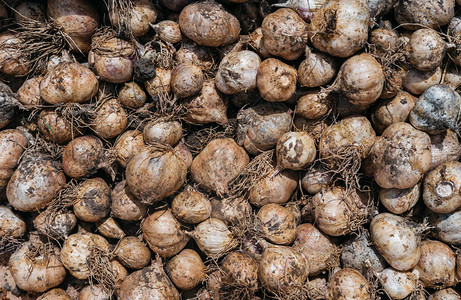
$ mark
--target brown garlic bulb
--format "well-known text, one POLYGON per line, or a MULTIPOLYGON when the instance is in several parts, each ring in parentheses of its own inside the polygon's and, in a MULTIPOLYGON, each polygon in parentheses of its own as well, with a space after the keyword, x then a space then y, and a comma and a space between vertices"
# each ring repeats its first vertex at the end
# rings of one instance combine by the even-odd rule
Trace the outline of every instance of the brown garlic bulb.
POLYGON ((189 186, 188 185, 185 189, 174 198, 171 204, 171 210, 173 215, 179 220, 186 223, 193 224, 199 223, 208 219, 211 215, 211 210, 212 208, 210 200, 202 193, 189 186))
POLYGON ((265 204, 259 211, 257 215, 258 223, 263 235, 269 242, 281 245, 288 245, 292 243, 296 237, 296 227, 295 218, 291 211, 277 204, 265 204))
POLYGON ((191 249, 185 249, 172 258, 165 266, 165 270, 168 275, 171 279, 175 286, 182 290, 188 290, 192 289, 198 285, 205 280, 206 276, 206 267, 203 262, 199 254, 195 251, 191 249))
POLYGON ((189 238, 181 228, 180 224, 174 217, 169 210, 160 210, 147 217, 142 224, 143 237, 147 242, 150 249, 162 257, 172 257, 181 251, 185 246, 189 240, 189 238))
POLYGON ((79 219, 88 222, 94 222, 99 221, 106 217, 109 213, 110 207, 110 196, 111 190, 105 181, 100 178, 95 178, 84 181, 77 187, 76 192, 75 203, 73 206, 74 213, 79 219))
POLYGON ((426 206, 431 210, 437 213, 442 214, 453 212, 461 206, 461 162, 453 161, 451 162, 446 162, 430 172, 426 174, 423 187, 423 199, 426 206))
POLYGON ((163 41, 174 44, 179 42, 182 40, 182 36, 180 28, 178 23, 175 22, 170 20, 165 20, 153 25, 152 26, 152 27, 156 32, 159 38, 163 41))
POLYGON ((296 69, 275 58, 270 58, 263 61, 260 65, 257 77, 257 86, 262 98, 263 98, 267 101, 274 102, 279 102, 288 100, 294 93, 296 89, 296 83, 297 73, 296 69))
POLYGON ((264 46, 270 54, 282 57, 283 59, 290 60, 294 60, 300 57, 304 52, 307 41, 308 26, 298 14, 294 10, 287 8, 281 8, 265 17, 261 26, 264 46))
POLYGON ((128 236, 121 239, 114 251, 115 255, 122 265, 128 268, 133 269, 141 269, 148 265, 151 259, 151 253, 148 247, 139 238, 132 236, 128 236))
POLYGON ((198 93, 202 88, 204 80, 204 76, 201 68, 195 64, 186 62, 179 65, 174 68, 171 75, 171 88, 174 94, 179 98, 183 98, 192 96, 198 93))
POLYGON ((141 220, 147 212, 147 205, 142 203, 141 200, 137 199, 129 190, 126 184, 126 181, 123 181, 116 185, 111 194, 111 215, 114 217, 122 220, 133 221, 141 220))

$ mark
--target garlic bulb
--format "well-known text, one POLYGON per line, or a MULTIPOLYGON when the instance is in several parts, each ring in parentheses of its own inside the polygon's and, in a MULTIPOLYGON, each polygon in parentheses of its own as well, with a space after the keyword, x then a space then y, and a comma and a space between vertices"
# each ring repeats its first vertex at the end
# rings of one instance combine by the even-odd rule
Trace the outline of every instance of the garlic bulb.
POLYGON ((387 268, 378 274, 379 281, 388 295, 394 299, 403 299, 410 295, 417 288, 418 280, 417 272, 414 273, 410 272, 403 272, 395 270, 391 268, 387 268))
POLYGON ((219 90, 225 94, 234 94, 243 91, 250 90, 256 88, 256 77, 261 61, 260 57, 254 52, 247 50, 232 52, 226 55, 221 61, 215 78, 216 86, 219 90))
POLYGON ((61 250, 61 259, 62 263, 72 276, 78 279, 87 279, 94 270, 90 270, 88 262, 89 257, 93 255, 95 250, 109 253, 110 246, 106 239, 99 235, 85 232, 81 232, 69 236, 64 243, 61 250))
POLYGON ((185 121, 194 124, 206 124, 214 122, 223 125, 228 124, 227 111, 227 100, 218 90, 215 84, 215 81, 209 79, 204 81, 201 92, 191 99, 186 100, 186 105, 187 111, 185 117, 185 121))
POLYGON ((269 247, 264 250, 259 265, 258 277, 262 285, 270 291, 276 293, 281 293, 289 295, 301 291, 304 284, 307 278, 309 270, 309 263, 298 251, 291 247, 283 246, 279 246, 275 247, 269 247))
POLYGON ((193 224, 199 223, 206 220, 211 216, 211 212, 212 208, 210 200, 202 193, 189 186, 187 186, 184 190, 175 197, 172 202, 171 205, 172 214, 179 220, 186 223, 193 224))
POLYGON ((183 34, 198 44, 206 46, 215 47, 222 46, 234 42, 239 38, 240 26, 238 19, 233 15, 229 13, 219 4, 212 2, 203 2, 201 3, 193 3, 186 6, 181 12, 179 16, 179 25, 183 34))
POLYGON ((389 213, 382 213, 373 218, 370 224, 370 229, 371 239, 379 252, 392 267, 400 271, 406 271, 417 265, 421 252, 421 229, 418 225, 403 218, 389 213))
POLYGON ((410 113, 409 118, 412 125, 416 128, 431 134, 438 134, 443 132, 447 129, 457 130, 458 126, 459 116, 461 112, 461 96, 450 87, 443 84, 436 84, 438 85, 433 85, 426 89, 423 94, 419 97, 410 113))
POLYGON ((5 206, 0 206, 0 239, 4 237, 18 238, 24 235, 26 231, 26 224, 20 216, 15 213, 9 208, 5 206))
POLYGON ((316 49, 334 56, 343 57, 348 57, 363 47, 367 40, 368 34, 369 12, 366 1, 354 0, 333 0, 325 3, 314 16, 309 26, 309 32, 313 33, 310 37, 311 42, 316 49))
POLYGON ((201 258, 199 254, 195 251, 191 249, 185 249, 168 261, 165 267, 166 272, 176 286, 182 290, 188 290, 192 289, 198 285, 205 280, 206 276, 206 267, 201 258))
POLYGON ((286 2, 282 3, 277 3, 273 4, 273 6, 280 7, 287 7, 293 9, 299 14, 302 19, 308 22, 310 22, 314 15, 322 6, 327 1, 325 0, 287 0, 286 2))
POLYGON ((453 245, 461 245, 461 232, 459 229, 459 224, 461 224, 461 210, 458 210, 448 214, 444 214, 432 213, 429 214, 431 223, 430 224, 435 227, 435 236, 440 240, 448 244, 453 245))
POLYGON ((407 45, 407 51, 406 55, 412 65, 417 69, 421 71, 430 71, 435 69, 440 66, 444 57, 446 48, 446 43, 436 31, 432 29, 423 28, 417 30, 411 35, 409 43, 407 45))
POLYGON ((119 299, 147 299, 170 300, 179 300, 181 299, 178 291, 165 273, 161 259, 157 258, 156 260, 153 260, 151 265, 128 275, 122 284, 117 295, 119 299))
POLYGON ((170 20, 165 20, 153 25, 152 26, 152 27, 156 32, 159 38, 163 41, 174 44, 179 42, 182 40, 182 36, 180 28, 178 23, 175 22, 170 20))
POLYGON ((151 259, 151 253, 148 247, 139 238, 132 236, 128 236, 121 239, 114 251, 114 253, 120 263, 126 267, 132 269, 141 269, 147 266, 151 259))
POLYGON ((137 199, 129 190, 127 186, 126 181, 122 181, 115 186, 111 193, 111 215, 116 218, 123 220, 131 221, 135 221, 139 220, 143 218, 147 211, 147 205, 141 203, 141 200, 137 199))
POLYGON ((357 236, 353 236, 341 245, 341 262, 343 267, 357 269, 363 274, 367 274, 371 270, 374 272, 382 272, 388 265, 386 261, 378 252, 371 241, 369 232, 365 229, 357 236))
POLYGON ((281 8, 265 17, 261 26, 263 37, 263 43, 265 48, 270 54, 282 57, 283 59, 290 60, 294 60, 298 58, 303 54, 307 41, 307 25, 295 11, 285 8, 281 8))
POLYGON ((110 198, 111 190, 105 181, 101 178, 95 178, 84 181, 76 187, 76 195, 74 200, 73 209, 74 213, 80 220, 88 222, 94 222, 99 221, 106 217, 109 213, 110 205, 110 198))
POLYGON ((340 91, 342 91, 349 102, 355 105, 367 106, 375 102, 380 96, 383 90, 385 81, 385 74, 382 66, 371 54, 365 53, 353 56, 343 63, 337 76, 335 84, 339 84, 340 91))
POLYGON ((130 191, 134 196, 140 199, 144 203, 151 204, 161 200, 177 191, 185 181, 187 170, 185 163, 182 158, 178 157, 172 148, 161 149, 145 147, 132 158, 128 163, 125 171, 126 175, 126 181, 130 191))
POLYGON ((437 213, 449 213, 454 211, 461 206, 461 196, 460 192, 461 186, 461 162, 453 161, 455 162, 446 162, 441 165, 427 174, 424 180, 423 201, 428 208, 437 213))
POLYGON ((295 218, 290 210, 277 204, 265 204, 259 211, 257 215, 258 223, 263 235, 269 242, 281 245, 288 245, 292 243, 296 237, 296 227, 295 218))
POLYGON ((300 170, 305 169, 308 165, 314 161, 317 153, 314 138, 306 132, 301 131, 297 132, 289 132, 284 134, 278 141, 276 146, 277 168, 281 169, 300 170))
POLYGON ((327 300, 333 300, 337 299, 340 300, 353 299, 362 300, 371 299, 370 288, 369 283, 361 273, 354 269, 344 268, 335 273, 330 279, 327 285, 327 300))
POLYGON ((203 83, 205 79, 201 68, 193 63, 185 62, 173 68, 171 75, 171 88, 174 94, 179 98, 183 98, 192 96, 198 93, 202 89, 203 83))
POLYGON ((16 209, 22 211, 32 211, 43 208, 48 205, 66 182, 64 172, 62 172, 60 163, 45 158, 40 156, 34 156, 23 160, 11 177, 6 188, 6 195, 9 203, 16 209))
POLYGON ((458 161, 461 157, 461 144, 456 133, 452 130, 448 129, 445 133, 437 135, 431 135, 431 148, 432 160, 430 170, 431 170, 439 166, 443 163, 449 161, 458 161))
POLYGON ((420 71, 413 68, 407 71, 403 79, 402 85, 405 90, 415 95, 421 95, 425 90, 433 85, 440 83, 443 73, 442 69, 438 66, 435 70, 431 71, 420 71))
POLYGON ((124 106, 132 108, 138 108, 144 105, 147 99, 146 94, 142 88, 137 84, 133 81, 134 82, 128 82, 123 85, 118 94, 118 101, 124 106))
POLYGON ((170 210, 159 210, 146 218, 142 224, 142 230, 144 238, 147 242, 150 249, 162 257, 172 257, 181 251, 185 246, 189 240, 189 238, 181 228, 181 224, 175 219, 170 210))
POLYGON ((415 268, 415 270, 419 272, 420 279, 425 287, 447 287, 456 285, 457 281, 455 273, 456 271, 456 259, 453 250, 445 244, 441 242, 433 240, 426 240, 421 243, 421 256, 415 268))
POLYGON ((339 265, 339 248, 329 236, 323 233, 310 223, 305 223, 300 225, 296 229, 296 239, 294 243, 293 248, 297 249, 306 259, 309 263, 309 276, 315 276, 328 269, 339 265))
POLYGON ((408 189, 387 189, 381 188, 379 192, 379 198, 381 203, 391 212, 395 214, 401 214, 411 209, 417 202, 419 200, 421 187, 419 183, 413 187, 408 189))
POLYGON ((279 102, 288 100, 294 93, 296 89, 297 70, 289 65, 288 65, 277 59, 273 58, 270 58, 263 61, 260 65, 257 76, 257 86, 260 93, 261 97, 270 102, 279 102))
POLYGON ((143 130, 143 139, 146 144, 154 144, 158 143, 167 144, 173 146, 178 143, 183 133, 183 129, 181 124, 179 121, 173 120, 168 121, 168 120, 163 121, 159 120, 153 120, 146 124, 143 130))
POLYGON ((229 253, 226 257, 224 257, 220 264, 220 267, 224 275, 221 279, 224 284, 231 286, 236 285, 237 289, 249 290, 251 292, 257 291, 259 285, 258 282, 258 269, 259 265, 257 261, 247 253, 238 251, 234 251, 229 253))
POLYGON ((330 125, 322 134, 319 143, 319 149, 320 155, 328 165, 334 165, 340 163, 340 162, 335 154, 340 154, 339 150, 347 148, 356 150, 358 155, 362 159, 367 157, 375 141, 376 135, 369 120, 363 116, 352 116, 343 119, 338 123, 330 125))
POLYGON ((116 239, 122 239, 125 235, 125 233, 121 227, 115 219, 111 217, 108 217, 96 222, 97 229, 101 235, 107 238, 116 239))
POLYGON ((368 214, 368 209, 366 195, 363 195, 354 190, 348 191, 343 187, 335 186, 322 191, 316 194, 312 199, 315 215, 315 221, 318 227, 325 233, 332 236, 339 236, 347 234, 357 229, 357 226, 365 222, 368 214))
POLYGON ((192 236, 200 249, 205 254, 210 257, 217 257, 221 256, 227 252, 235 247, 237 243, 233 236, 233 233, 230 231, 225 223, 219 219, 213 218, 209 218, 209 219, 197 225, 195 229, 192 233, 192 236))
POLYGON ((383 188, 393 188, 402 189, 411 188, 417 184, 424 174, 430 168, 431 160, 431 145, 429 136, 425 133, 416 129, 407 123, 399 122, 401 123, 395 123, 388 127, 374 145, 370 156, 374 170, 374 178, 377 184, 383 188))
POLYGON ((59 253, 57 247, 50 245, 43 244, 39 242, 32 242, 28 241, 23 243, 20 248, 15 251, 11 256, 8 263, 9 268, 17 286, 25 291, 39 293, 59 285, 63 282, 66 275, 66 271, 59 259, 59 253))
POLYGON ((136 130, 127 130, 117 138, 113 147, 117 161, 119 162, 121 166, 125 168, 129 160, 136 154, 141 151, 144 145, 145 145, 144 141, 143 134, 136 130))
POLYGON ((306 58, 299 64, 298 71, 298 79, 301 85, 308 87, 319 87, 324 85, 328 83, 336 76, 338 69, 337 61, 333 57, 329 56, 325 53, 312 51, 310 48, 306 47, 306 58))

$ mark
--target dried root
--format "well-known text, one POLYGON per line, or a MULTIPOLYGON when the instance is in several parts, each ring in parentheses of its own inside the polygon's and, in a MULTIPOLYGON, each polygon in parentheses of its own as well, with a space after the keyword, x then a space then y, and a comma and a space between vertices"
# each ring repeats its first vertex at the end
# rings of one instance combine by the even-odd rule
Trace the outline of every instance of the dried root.
POLYGON ((275 150, 270 150, 260 154, 254 158, 236 178, 230 182, 229 187, 229 197, 240 197, 244 195, 257 183, 258 179, 260 179, 270 175, 274 169, 273 162, 274 154, 275 150))
POLYGON ((54 160, 60 160, 61 158, 64 147, 61 145, 51 142, 46 141, 45 139, 41 137, 39 133, 37 133, 36 137, 32 146, 30 147, 24 152, 23 157, 34 157, 38 155, 47 158, 54 160))
POLYGON ((334 177, 334 183, 339 180, 344 184, 347 190, 356 188, 360 190, 360 185, 359 181, 361 176, 360 172, 361 162, 360 152, 353 145, 347 145, 342 147, 322 153, 322 158, 320 158, 316 161, 326 166, 327 171, 326 172, 334 177))
POLYGON ((24 240, 20 238, 14 238, 8 235, 5 235, 0 237, 0 255, 3 255, 7 253, 12 253, 21 245, 24 240))
POLYGON ((116 282, 114 274, 111 265, 110 261, 113 255, 105 250, 101 249, 95 245, 90 248, 91 253, 88 258, 87 261, 88 268, 90 272, 89 281, 90 286, 94 286, 98 284, 102 287, 104 291, 110 295, 114 294, 116 282))
MULTIPOLYGON (((155 142, 156 143, 152 143, 146 146, 147 147, 153 152, 159 152, 163 153, 168 152, 173 152, 174 150, 172 146, 168 144, 161 143, 155 142)), ((158 155, 161 156, 161 155, 162 154, 158 155)))
MULTIPOLYGON (((75 180, 71 180, 64 188, 60 190, 47 207, 45 211, 41 213, 44 215, 44 220, 42 223, 41 233, 45 234, 49 238, 55 240, 61 240, 67 238, 64 232, 58 230, 54 227, 57 225, 56 218, 64 213, 69 210, 69 207, 73 206, 76 202, 77 183, 75 180)), ((61 227, 66 225, 61 223, 61 227)))
POLYGON ((256 291, 251 289, 250 287, 246 285, 240 284, 232 280, 228 274, 222 269, 220 267, 216 261, 212 261, 212 262, 208 267, 208 273, 206 282, 206 286, 209 294, 214 298, 224 300, 236 300, 253 299, 256 291))
POLYGON ((91 126, 91 120, 97 107, 97 103, 87 103, 83 104, 77 103, 68 103, 62 104, 55 105, 55 111, 63 116, 68 123, 72 126, 78 128, 83 128, 91 126))
POLYGON ((319 300, 326 299, 326 288, 327 282, 326 278, 319 277, 308 281, 306 284, 306 287, 308 298, 312 300, 319 300))
POLYGON ((146 104, 139 108, 129 111, 128 116, 128 127, 135 128, 138 130, 142 131, 147 122, 152 122, 156 123, 174 120, 180 120, 185 115, 186 111, 185 106, 181 103, 177 102, 174 97, 167 93, 159 93, 153 100, 153 102, 146 103, 146 104))
POLYGON ((115 57, 132 58, 135 54, 132 47, 130 43, 117 43, 115 47, 113 43, 114 42, 110 43, 112 39, 117 38, 117 32, 110 27, 102 27, 98 28, 92 38, 91 47, 92 51, 96 54, 107 57, 115 57))
POLYGON ((167 42, 158 40, 154 41, 148 43, 143 46, 139 44, 138 54, 142 59, 146 59, 150 61, 155 67, 159 67, 165 69, 172 69, 174 66, 174 55, 176 51, 174 46, 167 42))
POLYGON ((414 291, 408 296, 408 300, 417 300, 426 299, 428 298, 430 294, 424 287, 421 281, 418 280, 416 284, 416 287, 414 291))
POLYGON ((111 23, 114 24, 117 29, 117 34, 124 37, 129 38, 134 38, 133 34, 131 30, 131 13, 133 10, 133 0, 105 0, 106 5, 109 13, 111 23))
POLYGON ((311 300, 309 293, 309 289, 307 284, 299 285, 291 283, 293 282, 288 276, 285 280, 285 282, 290 282, 289 287, 286 286, 288 285, 280 284, 276 291, 267 291, 263 286, 263 292, 265 296, 270 299, 283 300, 311 300))
POLYGON ((190 150, 193 155, 196 155, 202 151, 206 146, 210 142, 215 139, 222 138, 234 138, 236 134, 236 124, 229 122, 224 128, 221 126, 209 127, 205 127, 199 130, 194 131, 186 137, 185 144, 190 150))
POLYGON ((33 20, 26 20, 17 25, 20 26, 13 31, 21 42, 21 43, 14 45, 14 51, 18 51, 20 57, 26 61, 28 65, 29 73, 42 73, 46 71, 46 65, 49 59, 53 55, 60 55, 64 50, 69 49, 73 44, 75 47, 75 42, 62 30, 52 22, 40 22, 33 20))

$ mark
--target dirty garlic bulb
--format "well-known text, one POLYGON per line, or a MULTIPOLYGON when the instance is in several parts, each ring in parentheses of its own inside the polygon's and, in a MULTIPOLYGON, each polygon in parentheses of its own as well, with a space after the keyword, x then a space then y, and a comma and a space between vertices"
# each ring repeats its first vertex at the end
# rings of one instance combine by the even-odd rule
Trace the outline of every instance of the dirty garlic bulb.
POLYGON ((418 288, 418 281, 419 277, 417 272, 406 272, 398 271, 392 268, 386 268, 386 269, 378 273, 378 277, 379 281, 388 295, 394 299, 404 299, 408 296, 414 291, 418 288))
POLYGON ((415 68, 421 71, 430 71, 435 69, 440 66, 444 57, 447 47, 446 43, 438 33, 434 29, 423 28, 415 31, 411 36, 406 48, 407 53, 406 54, 407 58, 415 68))
POLYGON ((439 241, 433 240, 426 240, 421 243, 421 255, 417 264, 414 269, 419 272, 420 279, 425 287, 448 287, 456 285, 457 281, 455 273, 456 271, 456 258, 452 249, 447 245, 439 241))
POLYGON ((303 54, 307 41, 307 25, 294 10, 286 8, 282 8, 272 13, 267 15, 264 19, 261 26, 264 46, 270 54, 281 57, 287 60, 294 60, 298 58, 303 54))
POLYGON ((344 268, 335 273, 330 279, 327 285, 327 299, 332 300, 336 299, 340 300, 353 299, 362 300, 371 299, 370 286, 368 282, 364 276, 358 271, 354 269, 348 268, 344 268))
POLYGON ((416 204, 419 199, 421 188, 419 183, 413 187, 406 189, 387 189, 381 188, 379 192, 379 199, 382 204, 391 212, 397 214, 401 214, 409 210, 416 204))
POLYGON ((309 272, 309 263, 299 251, 291 247, 285 246, 269 246, 264 251, 259 263, 258 277, 262 285, 270 291, 277 293, 281 292, 289 294, 295 291, 300 291, 306 280, 309 272))
POLYGON ((40 293, 57 286, 63 282, 66 275, 66 271, 59 259, 59 251, 56 246, 49 244, 44 244, 40 242, 36 242, 26 241, 11 256, 8 263, 8 267, 13 277, 16 284, 19 288, 28 292, 40 293))
POLYGON ((195 229, 191 234, 201 251, 210 257, 217 257, 221 256, 236 246, 237 242, 234 238, 232 233, 224 222, 219 219, 213 218, 209 218, 209 219, 197 225, 195 229))
POLYGON ((223 94, 233 94, 244 91, 250 90, 256 88, 256 77, 261 61, 260 57, 255 52, 247 50, 232 52, 226 55, 221 61, 215 78, 216 86, 223 94))
POLYGON ((422 230, 421 226, 402 217, 388 213, 382 213, 374 217, 370 224, 370 231, 371 239, 378 251, 391 266, 397 270, 402 271, 408 271, 418 263, 421 253, 421 236, 422 230))
POLYGON ((267 101, 274 102, 279 102, 288 100, 294 93, 296 89, 297 70, 289 65, 288 65, 277 59, 273 58, 270 58, 263 61, 260 65, 257 76, 257 86, 262 98, 263 98, 267 101))
POLYGON ((171 75, 171 88, 174 94, 179 98, 183 98, 192 96, 198 93, 202 88, 205 78, 201 68, 193 63, 185 62, 173 68, 171 75))
POLYGON ((289 209, 277 204, 265 204, 259 211, 257 215, 258 223, 263 235, 269 242, 281 245, 288 245, 292 243, 296 237, 296 227, 295 218, 289 209))
POLYGON ((289 132, 284 134, 279 140, 276 146, 277 168, 278 170, 282 169, 299 170, 305 169, 308 165, 314 161, 317 153, 316 149, 315 142, 311 135, 303 131, 299 131, 297 132, 289 132))
POLYGON ((423 201, 428 208, 433 211, 440 214, 453 212, 461 206, 461 162, 455 161, 450 162, 446 162, 441 165, 427 174, 424 180, 423 201))
POLYGON ((179 220, 186 223, 193 224, 199 223, 206 220, 211 216, 211 212, 212 208, 210 200, 202 193, 198 191, 190 186, 187 186, 184 190, 175 197, 172 202, 171 205, 172 214, 179 220))
POLYGON ((176 286, 182 290, 191 290, 205 280, 206 276, 206 267, 201 258, 199 254, 195 251, 191 249, 185 249, 179 253, 166 263, 165 270, 168 275, 176 286))
POLYGON ((309 32, 313 33, 310 37, 311 42, 314 47, 333 56, 344 57, 348 57, 363 47, 368 38, 369 11, 367 6, 368 2, 357 0, 333 0, 326 3, 314 16, 309 26, 309 32))
POLYGON ((181 227, 181 225, 172 214, 170 210, 160 210, 155 212, 145 219, 142 224, 142 228, 143 236, 151 250, 162 257, 172 257, 181 251, 185 246, 189 240, 189 238, 181 227))
POLYGON ((381 136, 375 143, 371 152, 372 163, 374 170, 374 178, 377 184, 383 188, 392 188, 404 189, 414 187, 424 174, 430 168, 431 160, 431 145, 429 136, 425 133, 416 129, 407 123, 400 122, 393 124, 386 129, 381 136))
POLYGON ((182 40, 182 36, 179 24, 171 20, 165 20, 153 25, 151 25, 157 34, 159 38, 163 41, 174 44, 179 42, 182 40))

